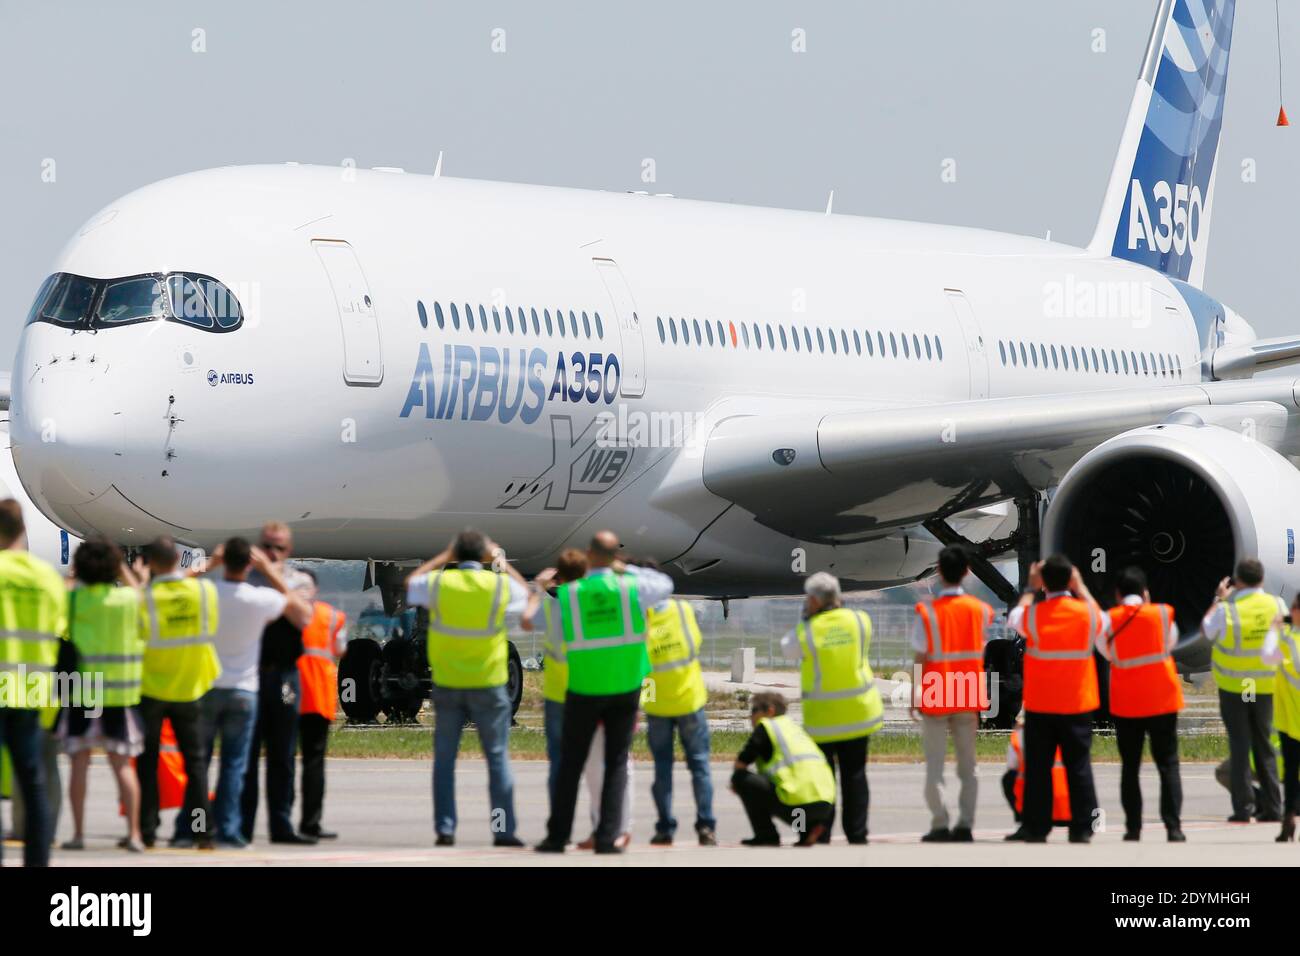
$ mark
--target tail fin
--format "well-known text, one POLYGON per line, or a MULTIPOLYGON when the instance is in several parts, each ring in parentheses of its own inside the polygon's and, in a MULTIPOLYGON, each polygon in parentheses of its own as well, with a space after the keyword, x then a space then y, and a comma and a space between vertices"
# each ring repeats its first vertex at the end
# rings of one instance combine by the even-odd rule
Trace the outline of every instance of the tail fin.
POLYGON ((1200 287, 1203 279, 1236 0, 1161 0, 1090 250, 1139 263, 1200 287))

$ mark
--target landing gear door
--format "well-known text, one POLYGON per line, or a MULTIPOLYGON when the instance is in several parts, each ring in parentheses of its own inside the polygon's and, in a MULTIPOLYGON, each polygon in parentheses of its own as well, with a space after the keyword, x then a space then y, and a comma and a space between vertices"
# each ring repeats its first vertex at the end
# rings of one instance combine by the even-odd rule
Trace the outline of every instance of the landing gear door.
POLYGON ((352 248, 347 242, 332 240, 313 240, 312 244, 321 260, 333 291, 342 333, 344 356, 344 379, 349 386, 372 386, 381 383, 383 378, 383 363, 377 314, 359 263, 352 248))
POLYGON ((989 376, 987 352, 980 327, 972 306, 962 291, 953 289, 945 289, 945 294, 958 321, 964 340, 968 362, 970 379, 970 399, 983 399, 988 397, 989 376))
POLYGON ((643 396, 645 388, 645 351, 640 320, 629 288, 619 268, 613 260, 605 258, 594 258, 593 263, 610 299, 621 336, 621 352, 618 356, 620 368, 620 395, 630 398, 643 396))

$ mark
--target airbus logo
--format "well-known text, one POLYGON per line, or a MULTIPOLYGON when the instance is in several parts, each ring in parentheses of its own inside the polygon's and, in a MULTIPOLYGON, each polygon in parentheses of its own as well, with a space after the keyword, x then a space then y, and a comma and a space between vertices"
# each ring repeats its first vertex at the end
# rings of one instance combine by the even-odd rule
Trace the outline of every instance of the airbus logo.
POLYGON ((206 377, 209 385, 215 387, 220 384, 252 385, 254 383, 253 372, 225 372, 219 373, 215 370, 210 369, 206 377))

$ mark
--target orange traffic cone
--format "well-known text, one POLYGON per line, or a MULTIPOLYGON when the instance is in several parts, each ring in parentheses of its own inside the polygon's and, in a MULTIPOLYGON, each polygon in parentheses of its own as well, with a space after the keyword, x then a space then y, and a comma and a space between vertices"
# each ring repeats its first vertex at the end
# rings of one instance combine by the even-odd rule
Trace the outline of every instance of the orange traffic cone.
POLYGON ((1276 125, 1279 127, 1284 127, 1289 126, 1289 121, 1284 106, 1280 106, 1276 125))

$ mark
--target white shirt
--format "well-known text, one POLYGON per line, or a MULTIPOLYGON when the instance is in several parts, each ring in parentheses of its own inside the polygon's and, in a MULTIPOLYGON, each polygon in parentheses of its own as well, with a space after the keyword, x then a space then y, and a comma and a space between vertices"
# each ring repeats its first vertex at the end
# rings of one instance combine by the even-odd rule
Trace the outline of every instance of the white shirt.
MULTIPOLYGON (((525 608, 529 593, 527 587, 508 575, 504 575, 509 595, 505 610, 507 614, 520 612, 525 608)), ((407 591, 407 605, 411 607, 427 607, 429 598, 427 578, 410 581, 407 591)), ((480 562, 466 561, 456 565, 461 570, 484 570, 483 566, 480 562)))
POLYGON ((260 689, 259 668, 262 633, 267 625, 283 615, 287 602, 286 596, 273 588, 260 586, 243 581, 217 579, 213 581, 218 597, 218 627, 214 641, 222 671, 214 683, 215 687, 256 692, 260 689))
MULTIPOLYGON (((924 654, 928 652, 928 643, 927 634, 922 616, 918 613, 913 622, 911 630, 911 644, 914 651, 919 654, 924 654)), ((960 586, 949 586, 941 589, 935 597, 953 597, 963 595, 965 590, 960 586)), ((985 628, 984 641, 988 642, 988 632, 985 628)))
MULTIPOLYGON (((1227 617, 1226 602, 1219 600, 1202 621, 1202 634, 1213 643, 1220 642, 1227 634, 1227 617)), ((1280 658, 1280 648, 1278 636, 1275 628, 1271 627, 1265 637, 1261 653, 1266 663, 1276 663, 1280 658)), ((1233 600, 1262 592, 1260 587, 1238 589, 1233 592, 1227 600, 1233 600)), ((1282 599, 1277 598, 1279 613, 1284 620, 1288 619, 1289 611, 1282 599)))
MULTIPOLYGON (((1110 639, 1111 625, 1109 615, 1104 615, 1105 621, 1102 631, 1095 636, 1094 644, 1098 652, 1107 660, 1112 660, 1111 649, 1112 643, 1110 639)), ((1171 651, 1177 643, 1179 634, 1176 622, 1171 620, 1165 648, 1166 652, 1171 651)), ((1121 601, 1122 606, 1137 607, 1146 603, 1141 595, 1127 595, 1121 601)))
MULTIPOLYGON (((637 566, 627 566, 626 571, 636 577, 638 600, 643 609, 655 608, 667 601, 674 593, 674 585, 671 577, 661 571, 637 566)), ((612 568, 600 568, 587 571, 587 577, 614 573, 612 568)))

